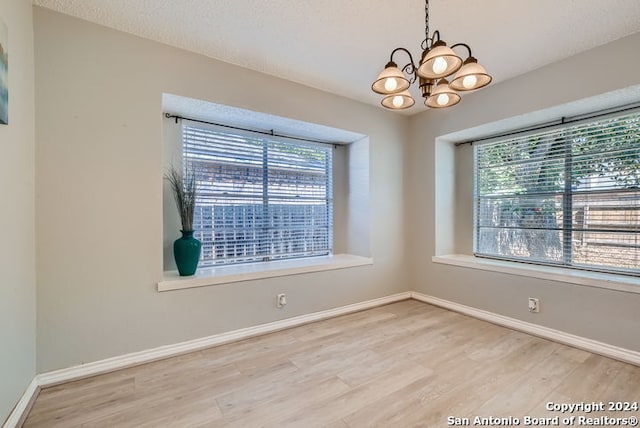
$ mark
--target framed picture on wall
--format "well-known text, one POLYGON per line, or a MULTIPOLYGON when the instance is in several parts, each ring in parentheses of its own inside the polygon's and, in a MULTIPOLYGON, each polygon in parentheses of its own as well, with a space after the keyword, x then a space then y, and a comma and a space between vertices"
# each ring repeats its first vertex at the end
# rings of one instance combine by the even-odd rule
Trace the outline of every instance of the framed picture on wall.
POLYGON ((8 40, 8 33, 6 25, 2 19, 0 19, 0 124, 8 124, 8 40))

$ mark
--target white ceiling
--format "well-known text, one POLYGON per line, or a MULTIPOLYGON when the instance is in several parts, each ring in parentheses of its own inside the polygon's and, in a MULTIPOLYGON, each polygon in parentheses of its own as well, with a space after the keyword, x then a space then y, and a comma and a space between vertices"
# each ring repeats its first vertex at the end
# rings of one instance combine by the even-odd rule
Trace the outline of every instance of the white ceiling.
MULTIPOLYGON (((393 48, 401 46, 410 50, 415 58, 420 56, 420 44, 424 37, 424 0, 32 0, 34 4, 157 41, 367 103, 379 106, 379 97, 370 90, 371 83, 388 60, 393 48)), ((597 46, 640 31, 640 0, 430 0, 430 30, 440 29, 441 37, 450 44, 464 42, 470 45, 474 55, 487 69, 497 83, 597 46)), ((410 113, 420 112, 424 107, 412 107, 410 113)), ((399 66, 404 57, 397 57, 399 66)))

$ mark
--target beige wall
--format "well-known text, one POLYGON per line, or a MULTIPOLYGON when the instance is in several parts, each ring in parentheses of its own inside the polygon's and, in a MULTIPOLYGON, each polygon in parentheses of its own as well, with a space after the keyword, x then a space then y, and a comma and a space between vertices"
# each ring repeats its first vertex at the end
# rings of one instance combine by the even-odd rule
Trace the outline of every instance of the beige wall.
MULTIPOLYGON (((36 128, 37 266, 38 279, 37 370, 42 372, 392 294, 412 288, 423 293, 640 351, 637 338, 639 295, 434 264, 430 258, 436 253, 470 250, 468 171, 470 148, 455 150, 435 138, 472 128, 481 133, 534 123, 551 114, 560 117, 566 104, 640 84, 638 50, 640 35, 629 37, 469 95, 454 109, 427 112, 409 118, 306 87, 35 7, 36 104, 38 119, 36 128), (363 133, 370 139, 354 144, 346 162, 350 169, 370 169, 370 182, 350 179, 349 200, 357 200, 369 193, 370 213, 348 211, 349 250, 373 255, 374 266, 162 293, 154 291, 163 271, 162 158, 162 93, 169 93, 363 133), (527 296, 540 297, 544 310, 538 315, 526 311, 527 296), (616 56, 621 53, 627 63, 616 67, 616 77, 604 79, 606 64, 620 64, 616 56), (283 311, 274 308, 275 293, 287 292, 289 304, 283 311), (366 166, 361 163, 365 151, 370 160, 366 166), (370 224, 360 220, 370 214, 370 224)), ((7 159, 13 179, 22 178, 27 191, 17 196, 29 196, 29 144, 7 159)), ((28 257, 20 258, 22 281, 28 285, 33 279, 28 257)), ((25 331, 36 315, 23 309, 25 331)), ((21 218, 33 216, 32 205, 25 201, 21 218)), ((29 341, 28 330, 14 335, 12 340, 29 341)), ((14 232, 29 235, 28 220, 14 232)), ((29 377, 18 374, 17 384, 29 377)), ((15 399, 15 387, 8 394, 15 399)))
POLYGON ((0 18, 8 28, 9 78, 9 125, 0 125, 0 194, 2 198, 2 208, 0 212, 0 222, 3 226, 0 242, 0 424, 4 421, 32 379, 35 373, 35 292, 34 177, 34 99, 32 8, 29 0, 0 0, 0 18))
POLYGON ((38 372, 46 371, 380 297, 409 289, 404 270, 403 147, 407 118, 320 91, 139 38, 39 8, 34 8, 37 95, 36 158, 38 211, 36 215, 38 291, 38 372), (163 271, 162 224, 162 93, 169 93, 358 132, 369 136, 372 266, 162 293, 154 291, 163 271), (274 308, 275 294, 288 293, 288 305, 282 311, 274 308))
POLYGON ((410 256, 409 264, 412 289, 444 299, 631 349, 640 350, 638 309, 640 305, 640 295, 516 276, 432 263, 431 258, 434 254, 457 253, 471 253, 472 241, 468 235, 472 232, 472 187, 471 150, 467 145, 454 150, 448 140, 463 140, 472 135, 488 134, 558 118, 576 111, 594 111, 602 107, 640 99, 639 55, 640 33, 589 51, 466 96, 458 106, 444 111, 430 111, 411 117, 409 142, 406 153, 405 192, 413 197, 406 200, 407 224, 415 232, 408 235, 407 252, 410 256), (541 298, 542 310, 538 315, 527 312, 528 296, 541 298), (463 131, 475 127, 471 133, 463 131), (609 64, 617 64, 612 70, 609 64))

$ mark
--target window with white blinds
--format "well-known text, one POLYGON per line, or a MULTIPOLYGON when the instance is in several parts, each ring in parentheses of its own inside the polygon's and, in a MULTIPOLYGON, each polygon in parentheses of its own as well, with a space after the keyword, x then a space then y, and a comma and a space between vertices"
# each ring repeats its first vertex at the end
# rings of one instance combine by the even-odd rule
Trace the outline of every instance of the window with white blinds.
POLYGON ((475 255, 535 263, 559 265, 576 268, 640 275, 640 113, 634 112, 578 124, 562 126, 552 129, 475 145, 475 255))
POLYGON ((201 266, 326 255, 332 253, 333 229, 332 170, 332 146, 302 143, 289 139, 246 133, 240 131, 194 126, 184 123, 183 128, 183 160, 185 169, 190 168, 195 172, 198 192, 194 221, 194 236, 202 241, 201 266))

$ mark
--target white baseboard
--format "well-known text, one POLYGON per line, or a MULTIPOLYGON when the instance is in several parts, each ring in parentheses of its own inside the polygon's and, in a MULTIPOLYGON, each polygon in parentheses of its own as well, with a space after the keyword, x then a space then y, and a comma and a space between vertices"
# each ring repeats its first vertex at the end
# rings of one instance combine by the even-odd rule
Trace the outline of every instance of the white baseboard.
POLYGON ((2 426, 4 428, 15 428, 21 426, 24 421, 23 421, 35 400, 40 389, 36 376, 32 380, 19 401, 14 408, 7 419, 2 426))
POLYGON ((37 395, 38 391, 42 388, 97 375, 178 355, 274 332, 318 321, 364 310, 412 298, 409 291, 393 295, 286 319, 210 336, 123 355, 63 369, 48 372, 36 375, 1 428, 14 428, 21 425, 37 395))
POLYGON ((178 355, 249 338, 318 321, 375 307, 411 298, 411 292, 404 292, 363 302, 304 315, 210 336, 123 355, 81 365, 36 375, 37 382, 40 387, 51 386, 62 383, 158 360, 178 355))
POLYGON ((640 352, 633 351, 508 317, 416 292, 404 292, 385 297, 268 323, 202 338, 159 347, 36 375, 5 423, 2 428, 12 428, 19 426, 41 388, 109 372, 215 346, 229 343, 351 313, 360 311, 411 298, 503 326, 625 362, 640 366, 640 352))
POLYGON ((622 348, 601 342, 585 338, 542 326, 497 314, 427 295, 417 292, 411 292, 411 297, 416 300, 431 304, 499 325, 564 344, 590 352, 632 364, 640 366, 640 352, 635 351, 622 348))

